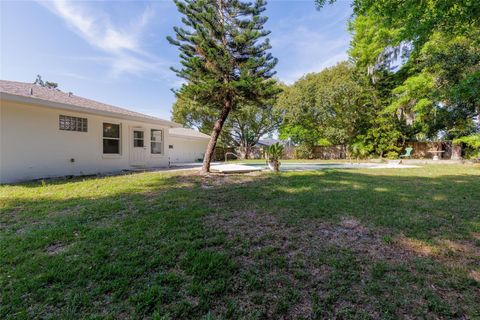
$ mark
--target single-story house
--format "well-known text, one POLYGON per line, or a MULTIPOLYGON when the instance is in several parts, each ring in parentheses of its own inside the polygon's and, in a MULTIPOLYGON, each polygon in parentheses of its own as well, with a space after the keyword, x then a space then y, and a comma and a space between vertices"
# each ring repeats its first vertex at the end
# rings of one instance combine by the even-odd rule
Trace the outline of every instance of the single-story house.
POLYGON ((177 123, 84 98, 55 89, 33 84, 0 80, 0 184, 42 178, 73 175, 97 174, 135 168, 169 167, 170 163, 170 153, 174 155, 173 161, 192 162, 203 157, 203 152, 208 141, 205 137, 192 137, 198 133, 190 129, 183 129, 177 123))

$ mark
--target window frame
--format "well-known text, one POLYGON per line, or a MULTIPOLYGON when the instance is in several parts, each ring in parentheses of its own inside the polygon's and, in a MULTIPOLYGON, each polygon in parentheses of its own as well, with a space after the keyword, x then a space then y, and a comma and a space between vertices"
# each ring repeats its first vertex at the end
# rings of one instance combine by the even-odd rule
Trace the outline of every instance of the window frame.
POLYGON ((145 129, 136 129, 134 127, 132 131, 133 135, 133 148, 145 148, 145 129), (137 138, 135 135, 135 132, 140 132, 142 133, 142 137, 141 138, 137 138), (141 146, 137 146, 136 143, 138 141, 142 141, 142 145, 141 146))
POLYGON ((102 156, 105 158, 116 158, 121 157, 122 153, 122 125, 121 123, 111 122, 102 122, 102 156), (104 144, 104 140, 114 140, 118 141, 118 153, 105 153, 104 147, 103 142, 104 144), (105 124, 118 126, 118 138, 110 137, 105 137, 104 134, 104 126, 105 124))
POLYGON ((165 136, 165 131, 164 129, 150 128, 150 154, 153 156, 164 156, 165 154, 164 146, 165 136), (161 141, 159 141, 153 140, 153 132, 155 132, 156 131, 160 131, 161 133, 161 141), (160 148, 161 152, 159 153, 154 153, 153 150, 153 145, 155 144, 160 144, 160 148))
POLYGON ((87 133, 88 131, 88 118, 77 116, 72 116, 63 114, 59 114, 58 121, 58 127, 60 131, 80 132, 87 133))

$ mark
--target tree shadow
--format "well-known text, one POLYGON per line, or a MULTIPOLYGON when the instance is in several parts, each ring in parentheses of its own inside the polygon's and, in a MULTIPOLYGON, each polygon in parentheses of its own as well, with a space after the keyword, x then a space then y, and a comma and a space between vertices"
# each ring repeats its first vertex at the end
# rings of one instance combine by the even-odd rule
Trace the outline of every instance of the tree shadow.
MULTIPOLYGON (((191 261, 199 261, 200 268, 210 269, 212 265, 203 263, 203 253, 232 245, 223 231, 205 225, 205 218, 214 214, 228 216, 233 213, 248 212, 274 216, 285 224, 297 227, 315 220, 337 225, 345 218, 353 218, 388 239, 400 236, 434 247, 443 239, 455 242, 466 241, 479 248, 472 233, 479 233, 480 181, 479 176, 461 175, 445 175, 436 177, 389 175, 383 171, 324 170, 313 172, 295 172, 254 176, 235 175, 206 178, 192 174, 138 174, 106 178, 81 178, 70 181, 50 181, 45 185, 33 183, 10 186, 16 191, 3 196, 0 215, 1 273, 6 276, 1 280, 2 296, 6 299, 0 315, 53 316, 105 315, 109 313, 132 315, 151 315, 162 308, 179 317, 199 317, 220 303, 226 304, 224 295, 233 278, 245 272, 240 265, 236 270, 223 257, 204 255, 217 263, 212 270, 228 270, 225 275, 199 278, 196 274, 202 274, 191 261), (50 248, 62 248, 58 253, 50 248)), ((442 279, 449 285, 462 287, 453 290, 462 298, 476 286, 465 273, 454 272, 452 278, 442 279)), ((441 259, 435 261, 434 266, 441 265, 441 277, 459 266, 441 259)), ((436 258, 412 250, 414 256, 424 259, 436 258)), ((231 252, 224 250, 222 254, 230 256, 231 252)))

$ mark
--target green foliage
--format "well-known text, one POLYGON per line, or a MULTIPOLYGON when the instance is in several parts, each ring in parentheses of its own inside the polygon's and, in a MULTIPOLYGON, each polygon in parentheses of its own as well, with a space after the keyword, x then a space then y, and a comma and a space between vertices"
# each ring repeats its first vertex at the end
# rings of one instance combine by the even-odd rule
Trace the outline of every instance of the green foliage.
MULTIPOLYGON (((191 128, 198 128, 199 131, 204 133, 210 135, 213 129, 218 116, 218 112, 214 107, 204 104, 199 103, 195 100, 191 100, 177 93, 177 99, 172 107, 172 120, 185 126, 191 128)), ((231 126, 227 117, 227 120, 223 126, 223 128, 218 140, 218 144, 224 146, 230 145, 232 141, 230 136, 231 126)))
POLYGON ((475 159, 479 159, 480 157, 480 134, 476 134, 474 135, 466 136, 458 138, 453 140, 452 143, 456 145, 464 145, 465 149, 465 157, 468 158, 475 159))
MULTIPOLYGON (((426 41, 434 30, 458 34, 464 33, 469 31, 473 28, 478 28, 480 24, 478 17, 480 16, 480 3, 477 1, 461 0, 463 1, 440 0, 418 1, 413 0, 401 1, 392 1, 384 0, 380 1, 362 0, 354 0, 353 5, 355 16, 374 16, 380 25, 390 29, 395 29, 398 33, 397 38, 401 39, 414 40, 417 47, 426 41)), ((321 9, 325 4, 335 2, 335 0, 315 0, 318 9, 321 9)))
POLYGON ((258 142, 261 137, 273 133, 279 126, 282 119, 281 114, 271 104, 263 106, 247 105, 240 106, 237 110, 234 110, 227 124, 231 127, 230 136, 235 145, 239 146, 242 154, 248 157, 249 150, 258 142))
POLYGON ((476 135, 467 136, 459 138, 453 140, 453 144, 465 144, 473 148, 480 148, 480 134, 476 134, 476 135))
POLYGON ((393 107, 397 106, 399 110, 410 109, 414 117, 413 126, 430 138, 436 137, 439 132, 443 132, 447 139, 470 134, 476 131, 473 120, 478 113, 480 83, 479 79, 480 69, 480 51, 472 39, 480 36, 478 31, 470 30, 469 36, 444 33, 436 31, 430 37, 428 41, 424 43, 416 58, 415 65, 408 63, 405 67, 411 75, 399 86, 392 91, 395 96, 393 107))
POLYGON ((299 144, 295 149, 295 157, 298 159, 312 159, 313 157, 313 148, 312 146, 308 144, 302 143, 303 144, 299 144))
POLYGON ((398 122, 390 117, 377 117, 373 122, 371 127, 368 131, 363 142, 371 146, 373 153, 381 157, 385 154, 391 152, 398 152, 402 150, 398 145, 402 138, 402 134, 398 128, 398 122))
POLYGON ((388 66, 389 61, 385 55, 385 48, 386 48, 396 42, 397 35, 397 31, 380 26, 376 17, 368 15, 359 15, 349 22, 349 29, 352 35, 351 45, 349 51, 349 55, 355 62, 356 66, 366 69, 371 77, 373 76, 374 66, 378 69, 388 66))
POLYGON ((197 113, 206 115, 206 117, 215 119, 212 134, 212 142, 208 146, 205 157, 203 171, 209 171, 210 163, 216 143, 225 122, 230 112, 240 105, 263 105, 278 93, 278 88, 275 81, 271 78, 274 74, 273 70, 277 61, 268 51, 271 47, 269 41, 266 37, 270 32, 263 29, 268 17, 262 16, 266 4, 264 0, 257 0, 253 3, 241 1, 175 0, 175 4, 182 17, 183 27, 174 27, 175 38, 171 37, 166 38, 171 44, 177 46, 180 52, 181 69, 173 69, 177 76, 187 80, 176 93, 182 99, 195 102, 197 113))
POLYGON ((365 159, 369 157, 373 150, 373 146, 370 144, 365 143, 363 140, 364 137, 360 136, 359 139, 362 139, 359 141, 355 142, 348 146, 348 153, 349 151, 351 157, 359 159, 365 159))
POLYGON ((213 108, 223 109, 225 100, 234 100, 233 103, 257 101, 274 96, 277 92, 274 80, 267 80, 274 75, 273 69, 278 61, 268 51, 271 47, 268 39, 263 40, 270 32, 262 28, 268 18, 261 15, 265 8, 265 1, 258 0, 253 3, 239 1, 175 0, 178 10, 183 16, 182 21, 186 27, 174 27, 176 38, 168 37, 168 41, 179 48, 182 68, 174 70, 178 76, 186 80, 178 92, 186 97, 213 108))
POLYGON ((370 110, 366 106, 368 99, 365 94, 365 90, 351 65, 346 62, 342 62, 335 66, 324 70, 322 72, 309 74, 285 89, 279 97, 276 106, 284 115, 284 121, 280 129, 280 138, 285 139, 289 138, 295 143, 306 144, 312 146, 317 145, 321 142, 334 144, 345 143, 351 140, 365 129, 365 124, 369 122, 370 110))
MULTIPOLYGON (((480 18, 480 1, 468 1, 433 0, 425 1, 387 1, 353 0, 354 14, 349 24, 349 28, 353 36, 349 53, 351 59, 370 81, 374 89, 372 93, 376 110, 381 111, 381 116, 396 114, 404 124, 399 126, 403 138, 410 139, 420 136, 429 139, 436 139, 440 133, 446 140, 467 135, 480 131, 473 119, 480 114, 480 18)), ((336 1, 316 0, 317 9, 336 1)))
MULTIPOLYGON (((231 113, 225 122, 219 138, 219 143, 226 146, 239 146, 244 153, 256 144, 260 138, 273 132, 279 127, 282 117, 278 110, 271 104, 261 106, 251 105, 239 105, 231 113)), ((212 132, 216 119, 217 115, 214 109, 182 97, 178 96, 176 101, 172 109, 172 120, 182 124, 187 127, 196 127, 202 132, 208 134, 212 132)))
POLYGON ((278 161, 282 158, 284 150, 284 146, 278 142, 276 142, 267 148, 267 153, 269 161, 278 161))
POLYGON ((34 84, 51 89, 58 89, 58 83, 49 81, 44 81, 41 76, 42 75, 37 75, 37 77, 34 83, 34 84))
POLYGON ((394 151, 390 151, 384 156, 388 159, 398 159, 399 155, 399 152, 394 151))

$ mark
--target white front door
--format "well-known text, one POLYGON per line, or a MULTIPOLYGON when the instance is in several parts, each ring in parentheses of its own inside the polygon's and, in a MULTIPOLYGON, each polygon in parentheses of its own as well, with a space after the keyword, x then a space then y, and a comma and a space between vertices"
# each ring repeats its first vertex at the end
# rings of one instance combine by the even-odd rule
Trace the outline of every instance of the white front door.
POLYGON ((141 128, 131 128, 130 153, 130 165, 135 166, 146 166, 146 155, 147 149, 145 139, 145 129, 141 128))

